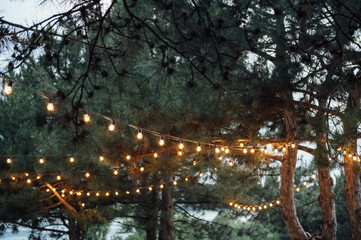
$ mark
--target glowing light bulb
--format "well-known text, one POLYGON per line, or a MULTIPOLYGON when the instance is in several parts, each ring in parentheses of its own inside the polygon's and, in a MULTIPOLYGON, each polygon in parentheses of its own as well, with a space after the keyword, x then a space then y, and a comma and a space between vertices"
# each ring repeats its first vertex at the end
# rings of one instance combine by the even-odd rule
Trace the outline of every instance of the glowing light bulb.
POLYGON ((201 151, 201 144, 199 142, 196 148, 196 151, 199 152, 201 151))
POLYGON ((31 180, 29 179, 27 179, 27 183, 30 184, 31 182, 31 180))
POLYGON ((247 153, 247 149, 243 149, 243 153, 246 154, 247 153))
POLYGON ((7 158, 7 164, 11 164, 12 162, 11 158, 7 158))
POLYGON ((38 181, 41 177, 40 174, 39 176, 37 176, 38 181))
POLYGON ((87 113, 85 113, 83 117, 84 122, 86 123, 90 122, 91 119, 89 114, 87 113))
POLYGON ((100 195, 99 191, 98 193, 97 191, 96 196, 99 197, 100 195))
POLYGON ((282 151, 285 152, 286 150, 286 146, 283 146, 282 151))
POLYGON ((234 207, 237 208, 238 206, 237 202, 235 205, 234 203, 234 207))
POLYGON ((61 195, 64 199, 65 195, 65 194, 61 194, 61 195))
POLYGON ((116 191, 115 194, 117 196, 120 194, 116 191))
POLYGON ((50 112, 54 111, 55 109, 53 102, 49 101, 47 104, 47 110, 50 112))
POLYGON ((276 203, 277 204, 279 205, 281 203, 280 200, 277 200, 276 203))
POLYGON ((80 196, 83 194, 81 192, 77 192, 77 195, 80 196))
POLYGON ((299 186, 298 188, 297 186, 296 191, 299 192, 300 190, 299 186))
POLYGON ((243 210, 246 210, 247 209, 245 205, 243 208, 243 210))
POLYGON ((72 195, 73 193, 73 191, 70 191, 69 194, 72 195))
POLYGON ((58 182, 60 179, 61 181, 61 176, 59 174, 57 177, 58 182))
POLYGON ((183 140, 180 140, 180 142, 178 146, 179 149, 183 149, 184 147, 184 145, 183 140))
POLYGON ((102 161, 104 160, 104 157, 101 155, 100 154, 99 160, 102 161))
POLYGON ((350 154, 349 152, 348 157, 351 158, 352 156, 351 152, 350 154))
POLYGON ((233 167, 231 166, 233 166, 233 162, 231 160, 229 163, 229 166, 233 167))
POLYGON ((221 161, 223 158, 221 155, 218 159, 221 161))
POLYGON ((85 203, 82 203, 81 206, 84 207, 85 205, 85 203))
POLYGON ((182 151, 178 151, 178 155, 181 156, 183 155, 183 152, 182 151))
POLYGON ((177 186, 177 181, 175 179, 173 182, 174 187, 176 184, 177 186))
POLYGON ((72 157, 71 156, 69 160, 72 164, 75 160, 73 156, 72 157))
POLYGON ((253 147, 250 151, 251 153, 255 153, 255 149, 253 147))
POLYGON ((307 184, 306 180, 305 182, 304 180, 303 185, 306 186, 307 184))
POLYGON ((144 167, 141 167, 140 170, 142 173, 144 171, 144 167))
POLYGON ((225 151, 226 155, 227 154, 230 152, 229 148, 226 148, 225 151))
POLYGON ((315 174, 312 174, 311 177, 313 179, 317 178, 316 177, 315 174))
POLYGON ((267 155, 268 151, 266 148, 264 151, 267 155))
POLYGON ((126 157, 127 160, 130 160, 131 158, 132 157, 128 154, 126 157))
POLYGON ((240 147, 243 148, 244 146, 244 144, 242 143, 240 143, 240 147))
POLYGON ((130 193, 130 191, 126 191, 126 194, 129 195, 130 193))
POLYGON ((89 178, 90 177, 90 173, 88 171, 85 175, 86 178, 89 178))
POLYGON ((269 206, 272 207, 273 207, 273 203, 270 203, 269 206))
POLYGON ((7 95, 10 95, 11 94, 13 89, 12 88, 13 82, 10 81, 8 84, 8 86, 4 89, 4 93, 7 95))
POLYGON ((159 156, 157 155, 159 154, 155 153, 153 154, 154 158, 157 158, 159 156))
POLYGON ((115 123, 113 120, 112 123, 108 126, 108 130, 112 132, 113 131, 115 130, 115 123))
POLYGON ((109 196, 109 192, 106 192, 105 196, 106 194, 107 198, 109 196))
POLYGON ((116 175, 118 175, 118 171, 116 170, 114 170, 113 174, 116 175))
POLYGON ((262 207, 265 209, 267 209, 267 206, 265 205, 262 207))
POLYGON ((249 211, 252 209, 249 207, 246 209, 249 211))
POLYGON ((194 166, 198 163, 196 161, 193 161, 193 166, 194 166))
POLYGON ((254 207, 251 209, 254 211, 257 209, 254 207))
POLYGON ((138 131, 137 135, 137 139, 140 140, 143 138, 142 129, 139 128, 138 131))
POLYGON ((279 151, 276 147, 274 150, 275 153, 278 153, 279 151))
POLYGON ((161 136, 159 141, 159 145, 162 146, 165 144, 164 137, 165 136, 161 136))
POLYGON ((199 176, 202 177, 203 175, 203 173, 200 173, 199 176))
POLYGON ((186 177, 185 180, 187 183, 189 181, 188 177, 186 177))
POLYGON ((27 177, 28 175, 29 177, 29 173, 28 173, 23 174, 27 177))
POLYGON ((140 193, 140 189, 136 189, 136 193, 140 193))
POLYGON ((160 186, 160 189, 163 189, 164 187, 164 185, 162 183, 160 186))
POLYGON ((225 148, 223 147, 221 147, 221 151, 225 151, 225 148))
POLYGON ((220 152, 220 150, 216 145, 215 147, 215 152, 218 153, 220 152))
POLYGON ((353 157, 353 160, 357 160, 357 158, 355 154, 353 157))
POLYGON ((231 202, 228 204, 231 206, 233 206, 233 203, 231 202))
POLYGON ((330 161, 333 159, 330 157, 327 159, 330 161))
POLYGON ((89 192, 88 191, 86 195, 89 196, 92 194, 89 192))
POLYGON ((39 160, 40 165, 41 164, 45 164, 43 163, 45 162, 42 156, 39 160))
POLYGON ((46 192, 50 192, 50 189, 46 189, 46 192))
POLYGON ((291 148, 295 148, 296 146, 296 144, 292 143, 291 146, 291 148))
POLYGON ((260 150, 262 151, 260 152, 263 152, 265 151, 265 148, 263 147, 262 146, 260 150))
POLYGON ((257 207, 260 209, 258 210, 262 210, 262 206, 257 207))
POLYGON ((152 191, 153 190, 151 186, 147 189, 150 191, 152 191))

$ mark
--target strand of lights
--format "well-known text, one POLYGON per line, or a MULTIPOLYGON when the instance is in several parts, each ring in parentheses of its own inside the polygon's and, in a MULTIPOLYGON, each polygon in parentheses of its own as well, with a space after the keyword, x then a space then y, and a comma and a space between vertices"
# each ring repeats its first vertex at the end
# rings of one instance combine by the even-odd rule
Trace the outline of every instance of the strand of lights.
MULTIPOLYGON (((155 131, 139 127, 125 122, 117 121, 106 116, 89 110, 81 109, 80 110, 84 111, 84 115, 83 119, 85 122, 89 122, 91 118, 91 115, 95 115, 111 121, 111 123, 108 127, 108 131, 115 131, 115 122, 138 130, 137 138, 140 140, 143 138, 143 131, 153 135, 161 138, 158 145, 163 146, 165 142, 164 139, 167 138, 171 140, 178 141, 186 142, 214 147, 215 147, 214 143, 201 142, 189 139, 182 138, 170 135, 165 134, 155 131)), ((11 90, 12 88, 12 84, 15 84, 40 96, 44 98, 48 99, 47 108, 48 111, 51 112, 55 111, 55 106, 53 101, 44 93, 20 83, 20 82, 3 77, 4 80, 8 82, 9 86, 11 82, 11 90)), ((228 149, 226 153, 230 153, 229 152, 231 148, 237 150, 243 151, 245 153, 249 152, 246 150, 249 148, 250 152, 253 153, 255 152, 255 149, 249 147, 245 147, 242 141, 240 144, 241 150, 238 146, 228 147, 222 146, 221 149, 228 149)), ((286 146, 291 146, 293 149, 296 145, 293 141, 284 145, 281 149, 286 149, 286 146)), ((267 149, 264 148, 264 153, 267 153, 267 149)), ((280 151, 277 148, 276 152, 280 151)), ((215 151, 218 153, 218 150, 215 151)), ((181 155, 183 154, 178 154, 181 155)))
MULTIPOLYGON (((257 205, 249 205, 239 204, 238 201, 233 201, 229 202, 229 206, 233 207, 236 209, 250 212, 251 211, 255 212, 256 211, 260 211, 268 209, 281 204, 281 200, 278 198, 268 202, 257 205)), ((306 180, 299 184, 297 186, 295 189, 296 192, 300 192, 302 188, 302 187, 306 187, 308 183, 316 179, 316 171, 312 171, 311 175, 308 180, 306 180)))

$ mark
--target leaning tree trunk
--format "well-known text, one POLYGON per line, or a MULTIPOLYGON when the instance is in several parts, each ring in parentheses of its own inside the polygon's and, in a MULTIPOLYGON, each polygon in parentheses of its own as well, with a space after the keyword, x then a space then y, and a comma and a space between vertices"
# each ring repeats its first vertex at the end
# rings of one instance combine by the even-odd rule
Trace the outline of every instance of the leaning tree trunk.
MULTIPOLYGON (((288 147, 286 153, 285 151, 284 157, 280 171, 280 177, 281 183, 280 196, 282 207, 282 215, 291 238, 291 239, 296 240, 304 240, 308 239, 308 236, 302 227, 299 221, 296 211, 294 200, 294 179, 296 167, 297 155, 297 148, 288 147)), ((298 133, 297 130, 297 124, 296 119, 292 111, 285 111, 284 115, 286 127, 286 139, 295 139, 298 133)))
POLYGON ((170 178, 166 180, 167 184, 164 185, 162 192, 161 214, 160 226, 159 235, 159 240, 174 240, 175 238, 175 233, 173 219, 173 199, 171 193, 170 184, 171 180, 170 178))
MULTIPOLYGON (((355 161, 351 158, 347 157, 347 153, 344 157, 345 165, 345 181, 344 194, 346 198, 347 212, 348 212, 351 235, 353 240, 361 239, 361 218, 360 175, 360 166, 359 162, 355 161)), ((356 111, 360 107, 361 89, 361 80, 359 79, 353 82, 353 86, 351 86, 349 95, 348 104, 346 111, 346 117, 349 119, 345 119, 344 124, 344 133, 351 136, 349 150, 356 152, 357 150, 357 136, 358 118, 356 111)))
MULTIPOLYGON (((324 123, 316 127, 317 148, 315 154, 316 162, 317 160, 318 172, 319 188, 320 192, 318 197, 318 201, 320 205, 322 213, 322 228, 321 239, 326 240, 336 240, 336 234, 337 226, 335 204, 336 196, 333 190, 333 185, 334 185, 332 177, 330 175, 330 169, 326 145, 326 143, 324 140, 326 136, 324 129, 325 120, 323 111, 319 111, 316 117, 316 121, 319 123, 324 123)), ((326 105, 326 99, 320 99, 319 102, 321 108, 324 108, 326 105)))

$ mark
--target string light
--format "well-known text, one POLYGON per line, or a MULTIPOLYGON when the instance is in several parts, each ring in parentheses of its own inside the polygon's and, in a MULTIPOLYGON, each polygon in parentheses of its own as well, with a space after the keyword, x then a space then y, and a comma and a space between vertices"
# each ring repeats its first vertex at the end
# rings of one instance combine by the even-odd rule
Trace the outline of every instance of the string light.
POLYGON ((141 140, 143 137, 142 130, 140 127, 138 130, 137 136, 138 140, 141 140))
POLYGON ((280 200, 277 200, 276 203, 278 205, 280 205, 281 201, 280 203, 280 200))
POLYGON ((29 173, 27 173, 23 174, 27 177, 29 176, 29 173))
POLYGON ((138 189, 140 188, 136 189, 136 193, 140 193, 140 189, 138 189))
POLYGON ((243 148, 244 146, 244 144, 242 143, 240 143, 240 147, 243 148))
POLYGON ((246 154, 247 153, 247 149, 243 149, 243 153, 246 154))
POLYGON ((287 151, 286 150, 286 146, 284 145, 282 149, 283 152, 287 151))
POLYGON ((30 184, 31 182, 31 180, 29 179, 27 179, 27 183, 30 184))
POLYGON ((187 183, 189 181, 188 177, 186 177, 185 180, 187 183))
POLYGON ((299 186, 298 188, 297 186, 296 191, 299 192, 300 190, 299 186))
POLYGON ((85 175, 86 178, 89 178, 90 177, 90 173, 88 171, 85 175))
POLYGON ((45 162, 42 156, 39 160, 40 165, 41 164, 45 164, 43 163, 45 162))
POLYGON ((227 154, 230 152, 229 148, 226 148, 225 151, 226 155, 227 154))
POLYGON ((226 149, 223 147, 221 147, 221 151, 224 151, 226 149))
POLYGON ((229 166, 232 167, 234 165, 232 161, 229 161, 229 166))
POLYGON ((165 144, 164 137, 165 136, 161 136, 159 141, 159 145, 162 146, 165 144))
POLYGON ((90 121, 91 119, 89 114, 86 112, 85 113, 83 117, 85 123, 91 122, 90 121))
POLYGON ((118 171, 116 170, 114 170, 113 173, 114 175, 118 175, 118 171))
POLYGON ((151 190, 152 192, 152 187, 151 186, 148 188, 150 192, 151 190))
POLYGON ((144 167, 141 167, 140 170, 142 173, 144 171, 144 167))
POLYGON ((183 152, 182 151, 178 151, 178 155, 181 156, 183 155, 183 152))
POLYGON ((109 196, 109 192, 106 192, 105 196, 106 194, 107 198, 109 196))
POLYGON ((175 179, 173 182, 174 187, 175 186, 177 185, 177 181, 175 179))
POLYGON ((117 196, 120 194, 116 191, 115 194, 117 196))
POLYGON ((99 160, 101 161, 105 160, 104 159, 103 155, 100 155, 99 160))
POLYGON ((201 150, 201 145, 199 141, 196 149, 197 152, 200 152, 201 150))
POLYGON ((8 85, 4 90, 4 92, 6 95, 10 95, 11 94, 13 89, 12 90, 13 83, 14 82, 10 81, 9 80, 8 85))
POLYGON ((52 101, 49 101, 47 104, 47 110, 50 112, 54 111, 55 109, 54 105, 52 101))
POLYGON ((276 149, 275 147, 274 152, 277 153, 279 152, 277 147, 276 149))
POLYGON ((164 187, 164 185, 162 183, 160 186, 160 189, 163 189, 164 187))
POLYGON ((130 193, 130 191, 126 191, 126 194, 129 195, 130 193))
POLYGON ((79 196, 81 196, 83 194, 80 192, 75 193, 79 196))
POLYGON ((73 156, 72 157, 71 156, 69 160, 72 164, 75 160, 73 156))
POLYGON ((126 157, 127 160, 130 160, 131 158, 132 157, 128 154, 126 157))
POLYGON ((253 147, 250 151, 251 153, 255 153, 255 149, 253 147))
POLYGON ((157 158, 158 156, 158 154, 156 152, 153 154, 154 158, 157 158))
POLYGON ((7 158, 7 164, 11 164, 12 162, 11 158, 7 158))
POLYGON ((178 146, 179 149, 183 149, 184 147, 184 145, 183 140, 180 140, 180 142, 178 146))
POLYGON ((96 196, 99 197, 100 195, 99 191, 98 193, 97 191, 96 196))
POLYGON ((108 130, 112 132, 113 131, 115 130, 115 121, 112 121, 110 125, 108 126, 108 130))
POLYGON ((84 207, 85 207, 85 203, 82 203, 81 206, 84 207))
POLYGON ((86 195, 89 196, 92 194, 89 192, 88 191, 86 195))
POLYGON ((220 150, 215 144, 215 152, 218 153, 220 152, 220 150))
POLYGON ((306 180, 305 182, 304 180, 303 185, 306 186, 307 184, 306 180))
POLYGON ((296 146, 293 142, 291 145, 291 148, 295 148, 296 146))
POLYGON ((59 174, 56 179, 59 181, 60 179, 61 181, 61 176, 59 174))

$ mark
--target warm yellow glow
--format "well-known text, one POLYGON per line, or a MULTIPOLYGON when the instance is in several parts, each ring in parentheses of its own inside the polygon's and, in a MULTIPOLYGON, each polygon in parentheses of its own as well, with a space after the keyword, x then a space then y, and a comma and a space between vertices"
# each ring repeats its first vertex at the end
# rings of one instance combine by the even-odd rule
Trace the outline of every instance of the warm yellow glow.
POLYGON ((229 166, 233 167, 232 166, 234 165, 232 161, 230 161, 229 164, 229 166))
POLYGON ((162 146, 165 144, 164 138, 162 135, 159 141, 159 145, 162 146))
POLYGON ((199 176, 202 177, 203 175, 203 173, 200 173, 199 176))
POLYGON ((254 207, 251 209, 254 211, 257 209, 254 207))
POLYGON ((315 179, 315 177, 316 177, 314 173, 311 175, 312 180, 313 179, 315 179))
POLYGON ((46 189, 46 192, 49 192, 50 190, 51 189, 46 189))
POLYGON ((84 207, 85 205, 85 203, 82 203, 81 206, 84 207))
POLYGON ((187 183, 189 181, 188 177, 186 177, 185 180, 187 183))
POLYGON ((137 135, 137 139, 140 140, 143 138, 142 130, 140 129, 139 128, 137 135))
POLYGON ((270 203, 269 206, 272 207, 273 207, 273 203, 270 203))
POLYGON ((60 179, 61 181, 61 176, 59 174, 57 177, 58 182, 60 179))
POLYGON ((240 143, 240 147, 242 147, 243 149, 244 145, 243 143, 242 143, 240 143))
POLYGON ((296 146, 293 142, 291 145, 292 148, 295 148, 296 146))
POLYGON ((252 209, 249 207, 246 209, 249 211, 252 209))
POLYGON ((277 200, 276 203, 277 204, 279 205, 280 204, 280 200, 277 200))
POLYGON ((265 148, 263 147, 262 146, 260 150, 262 151, 260 152, 263 152, 265 151, 265 148))
POLYGON ((126 194, 129 195, 131 193, 128 191, 126 191, 126 194))
POLYGON ((85 113, 83 117, 85 123, 86 121, 86 123, 90 122, 90 118, 91 119, 89 114, 87 113, 85 113))
POLYGON ((104 160, 104 157, 101 155, 100 154, 99 160, 102 161, 104 160))
POLYGON ((299 186, 298 188, 297 186, 296 191, 299 192, 300 190, 299 186))
POLYGON ((77 192, 77 195, 80 196, 83 194, 81 192, 77 192))
POLYGON ((88 191, 86 195, 89 196, 92 194, 89 192, 88 191))
POLYGON ((274 150, 275 153, 278 153, 279 151, 276 147, 274 150))
POLYGON ((306 180, 305 182, 304 180, 303 185, 306 186, 307 184, 306 180))
POLYGON ((69 161, 72 163, 75 161, 74 157, 70 157, 69 161))
POLYGON ((26 173, 23 175, 28 176, 29 176, 29 173, 26 173))
POLYGON ((178 151, 178 155, 181 156, 183 155, 183 152, 182 151, 178 151))
POLYGON ((40 164, 43 164, 45 162, 43 158, 41 157, 39 161, 40 164))
POLYGON ((27 183, 30 184, 31 182, 31 180, 29 179, 27 179, 27 183))
POLYGON ((140 193, 140 189, 136 189, 136 193, 140 193))
POLYGON ((226 148, 225 151, 226 155, 227 154, 230 152, 229 148, 226 148))
POLYGON ((217 159, 222 160, 224 158, 221 156, 217 159))
POLYGON ((47 109, 50 113, 51 112, 55 110, 54 104, 52 102, 48 102, 47 105, 47 109))
POLYGON ((349 152, 348 157, 351 158, 352 156, 351 152, 350 154, 349 152))
POLYGON ((267 155, 268 151, 266 148, 264 151, 267 155))
POLYGON ((12 162, 11 158, 8 158, 7 161, 8 165, 9 164, 12 162))
POLYGON ((114 170, 113 174, 116 175, 118 175, 118 171, 116 170, 114 170))
POLYGON ((183 140, 181 140, 178 146, 179 149, 183 149, 184 147, 184 145, 183 140))
POLYGON ((225 148, 223 147, 221 147, 221 151, 225 151, 225 148))
POLYGON ((9 86, 5 87, 4 92, 6 95, 10 95, 12 92, 12 86, 8 85, 9 86))
POLYGON ((151 186, 148 188, 150 192, 151 191, 153 190, 151 186))
POLYGON ((140 170, 142 173, 144 171, 144 167, 141 167, 140 170))
POLYGON ((234 207, 237 208, 238 206, 237 202, 235 205, 234 203, 234 207))
POLYGON ((90 173, 88 171, 85 175, 86 178, 89 178, 90 177, 90 173))
POLYGON ((164 187, 164 185, 162 183, 160 186, 160 189, 163 189, 164 187))
POLYGON ((220 152, 220 149, 217 147, 215 147, 215 152, 218 153, 220 152))
POLYGON ((330 161, 333 159, 330 157, 327 159, 330 161))
POLYGON ((243 210, 246 210, 247 209, 245 205, 243 208, 243 210))
POLYGON ((357 158, 354 154, 353 159, 353 160, 357 160, 357 158))
POLYGON ((173 185, 177 185, 177 181, 175 181, 177 180, 173 181, 173 185))
POLYGON ((115 195, 118 196, 120 194, 117 192, 115 192, 115 195))
POLYGON ((198 163, 196 161, 193 161, 193 166, 194 166, 198 163))
POLYGON ((266 209, 267 209, 267 206, 265 204, 263 208, 266 209))
POLYGON ((246 154, 247 153, 247 149, 243 149, 243 153, 246 154))
POLYGON ((258 210, 262 210, 262 206, 257 207, 260 209, 258 210))
POLYGON ((16 178, 12 176, 12 180, 15 181, 16 179, 16 178))
POLYGON ((61 195, 64 199, 65 195, 65 194, 61 194, 61 195))
POLYGON ((97 191, 96 196, 99 197, 100 195, 99 191, 98 193, 97 191))
POLYGON ((153 156, 155 157, 153 158, 156 158, 158 157, 158 154, 156 153, 155 152, 153 156))
POLYGON ((199 152, 201 151, 201 147, 200 142, 196 148, 196 151, 199 152))
POLYGON ((285 152, 286 151, 286 147, 284 146, 283 145, 282 151, 285 152))
POLYGON ((252 148, 250 151, 251 153, 255 153, 255 149, 252 148))
POLYGON ((73 193, 73 191, 70 191, 69 194, 72 195, 73 193))
POLYGON ((108 130, 112 132, 113 131, 115 130, 115 122, 113 122, 108 126, 108 130))
POLYGON ((229 205, 232 206, 233 206, 233 202, 230 202, 229 205))
POLYGON ((37 177, 38 181, 41 177, 39 174, 37 177))
POLYGON ((127 160, 130 160, 131 158, 130 154, 129 156, 128 154, 126 157, 127 160))
POLYGON ((109 192, 106 192, 105 196, 106 194, 107 198, 109 196, 109 192))

